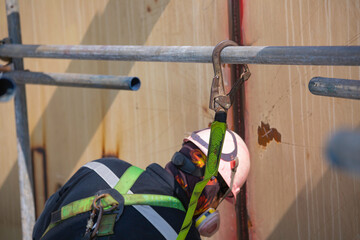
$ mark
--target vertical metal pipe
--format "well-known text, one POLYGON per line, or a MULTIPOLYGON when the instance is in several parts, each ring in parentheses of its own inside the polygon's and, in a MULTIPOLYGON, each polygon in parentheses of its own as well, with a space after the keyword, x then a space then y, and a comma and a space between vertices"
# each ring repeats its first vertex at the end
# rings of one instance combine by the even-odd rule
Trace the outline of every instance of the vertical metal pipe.
MULTIPOLYGON (((33 184, 33 176, 30 147, 28 123, 25 84, 18 84, 14 100, 15 108, 16 127, 18 156, 19 176, 20 197, 21 211, 22 237, 23 240, 32 239, 32 231, 35 221, 35 214, 33 184)), ((9 37, 12 43, 21 44, 22 40, 21 39, 20 20, 18 0, 6 0, 6 10, 7 16, 9 37)), ((13 58, 14 70, 24 70, 22 58, 13 58)))

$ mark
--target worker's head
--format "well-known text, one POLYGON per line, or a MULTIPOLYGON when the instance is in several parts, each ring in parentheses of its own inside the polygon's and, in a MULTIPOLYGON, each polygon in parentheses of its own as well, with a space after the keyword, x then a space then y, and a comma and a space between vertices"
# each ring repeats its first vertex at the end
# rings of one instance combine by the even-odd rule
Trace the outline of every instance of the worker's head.
MULTIPOLYGON (((249 173, 250 165, 249 153, 246 145, 242 139, 234 132, 230 130, 227 130, 225 136, 220 163, 219 164, 219 172, 221 177, 220 180, 223 179, 229 188, 231 187, 231 194, 228 195, 226 199, 231 202, 235 203, 236 198, 249 173), (233 178, 233 184, 231 185, 231 181, 233 178)), ((184 143, 191 142, 197 146, 205 156, 208 152, 209 141, 210 137, 210 130, 211 129, 207 128, 202 130, 193 132, 192 134, 184 139, 184 143)))
MULTIPOLYGON (((201 235, 208 237, 215 233, 219 226, 219 214, 213 208, 217 208, 220 199, 224 197, 231 202, 235 203, 236 197, 247 177, 250 165, 249 158, 249 154, 246 146, 242 139, 237 134, 232 131, 227 130, 225 137, 219 168, 219 174, 211 179, 206 186, 199 198, 196 210, 193 217, 196 219, 196 225, 201 235)), ((180 151, 175 153, 170 163, 165 168, 172 173, 177 181, 182 187, 190 198, 196 183, 203 179, 205 168, 207 151, 210 135, 210 129, 206 129, 194 132, 189 136, 184 139, 183 145, 180 151)))

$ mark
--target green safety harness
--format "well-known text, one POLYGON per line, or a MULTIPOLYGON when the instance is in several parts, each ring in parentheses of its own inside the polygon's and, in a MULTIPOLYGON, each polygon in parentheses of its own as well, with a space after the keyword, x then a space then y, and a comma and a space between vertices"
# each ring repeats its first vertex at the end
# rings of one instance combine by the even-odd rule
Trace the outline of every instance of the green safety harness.
MULTIPOLYGON (((101 214, 101 219, 97 221, 98 225, 96 231, 92 235, 103 236, 114 234, 113 230, 116 219, 117 216, 121 215, 122 211, 116 213, 116 208, 132 205, 147 205, 174 208, 185 212, 185 209, 179 199, 171 196, 151 194, 127 194, 127 193, 144 170, 134 166, 130 166, 121 177, 114 188, 124 199, 118 200, 114 194, 107 193, 78 200, 70 203, 64 206, 59 210, 52 213, 51 222, 50 224, 44 233, 43 236, 51 229, 59 224, 63 221, 82 213, 93 211, 92 214, 95 214, 96 210, 99 210, 103 212, 111 212, 111 214, 101 214)), ((87 228, 92 229, 93 225, 92 221, 89 221, 87 228)), ((95 217, 93 216, 90 220, 91 220, 95 217)))
POLYGON ((251 76, 246 65, 244 65, 244 72, 228 94, 225 94, 223 79, 221 70, 220 55, 222 49, 228 46, 238 46, 235 42, 226 39, 215 46, 212 57, 215 75, 212 83, 209 108, 215 110, 215 119, 210 128, 210 135, 207 159, 203 180, 196 184, 190 199, 187 211, 184 208, 181 202, 177 198, 170 196, 147 194, 127 194, 132 186, 144 170, 133 166, 129 167, 121 177, 114 188, 123 197, 120 200, 111 194, 107 193, 78 200, 67 205, 52 214, 51 222, 43 236, 51 229, 63 221, 82 213, 92 211, 87 226, 87 233, 90 239, 96 236, 104 236, 114 234, 113 230, 115 222, 121 214, 122 210, 117 213, 113 211, 123 203, 122 207, 132 205, 145 205, 166 207, 173 208, 186 212, 184 220, 180 231, 176 240, 181 240, 185 239, 192 224, 192 219, 200 196, 204 188, 213 176, 217 176, 221 154, 227 126, 226 125, 227 110, 232 106, 232 98, 238 87, 251 76), (92 232, 91 230, 95 224, 92 221, 95 215, 98 210, 98 215, 96 227, 92 232), (111 212, 111 214, 102 214, 105 212, 111 212))
POLYGON ((123 202, 117 199, 115 195, 110 192, 78 200, 70 203, 64 206, 59 210, 52 213, 51 221, 43 236, 50 230, 65 220, 76 216, 79 214, 92 211, 87 226, 89 236, 89 240, 95 236, 104 236, 114 234, 114 226, 118 217, 123 211, 117 212, 116 209, 124 206, 137 205, 147 205, 174 208, 187 213, 177 239, 185 239, 188 232, 192 224, 193 215, 197 205, 198 199, 207 183, 212 177, 217 175, 220 156, 226 129, 226 118, 225 121, 214 121, 211 126, 208 160, 205 169, 204 179, 196 184, 191 197, 187 211, 185 209, 179 199, 172 196, 149 194, 126 194, 144 170, 134 166, 130 166, 121 177, 114 188, 123 198, 123 202), (94 225, 93 220, 96 214, 98 211, 97 227, 92 231, 94 225), (110 214, 103 214, 108 212, 110 214))

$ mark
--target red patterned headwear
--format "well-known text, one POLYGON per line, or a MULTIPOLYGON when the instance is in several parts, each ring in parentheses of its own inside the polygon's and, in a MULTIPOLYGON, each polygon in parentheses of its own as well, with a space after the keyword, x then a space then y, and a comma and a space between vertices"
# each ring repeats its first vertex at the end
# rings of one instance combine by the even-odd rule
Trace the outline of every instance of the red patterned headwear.
MULTIPOLYGON (((199 198, 196 210, 195 209, 194 217, 197 217, 208 209, 220 190, 220 185, 217 179, 214 176, 208 183, 205 187, 202 193, 199 198)), ((166 165, 165 169, 172 174, 177 181, 184 190, 189 198, 191 197, 193 190, 196 184, 204 178, 202 177, 198 177, 184 172, 179 169, 171 162, 166 165)), ((200 149, 196 145, 191 142, 185 142, 179 152, 185 155, 197 168, 204 169, 206 161, 206 157, 200 149)))

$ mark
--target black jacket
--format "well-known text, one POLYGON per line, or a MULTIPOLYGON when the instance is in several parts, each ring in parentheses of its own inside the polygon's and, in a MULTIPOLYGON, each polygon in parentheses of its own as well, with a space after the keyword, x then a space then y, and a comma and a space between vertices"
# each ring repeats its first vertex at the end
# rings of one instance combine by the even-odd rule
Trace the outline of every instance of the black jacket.
MULTIPOLYGON (((47 200, 44 210, 35 225, 33 232, 33 239, 40 239, 50 222, 51 217, 51 213, 72 202, 80 199, 95 195, 98 191, 111 188, 106 180, 105 180, 94 170, 88 167, 87 164, 80 168, 71 178, 67 183, 47 200)), ((132 193, 142 193, 166 195, 173 196, 179 199, 187 210, 189 200, 184 191, 172 176, 158 164, 150 164, 137 180, 131 189, 132 193)), ((96 239, 166 239, 163 234, 151 222, 152 218, 147 219, 141 212, 132 206, 125 206, 124 210, 120 218, 115 224, 114 230, 115 234, 103 237, 99 237, 96 239)), ((90 213, 86 212, 78 215, 62 222, 58 225, 50 230, 42 239, 65 239, 69 240, 76 239, 81 239, 85 232, 90 213)), ((185 213, 177 209, 162 207, 150 207, 178 233, 182 225, 185 215, 185 213)), ((131 166, 129 163, 115 158, 108 158, 106 159, 100 159, 90 163, 94 165, 103 165, 114 173, 119 179, 127 168, 131 166)), ((193 225, 188 234, 186 239, 200 239, 199 233, 193 225)), ((165 228, 163 231, 167 232, 169 228, 165 228)), ((112 174, 105 173, 106 177, 112 174)))

